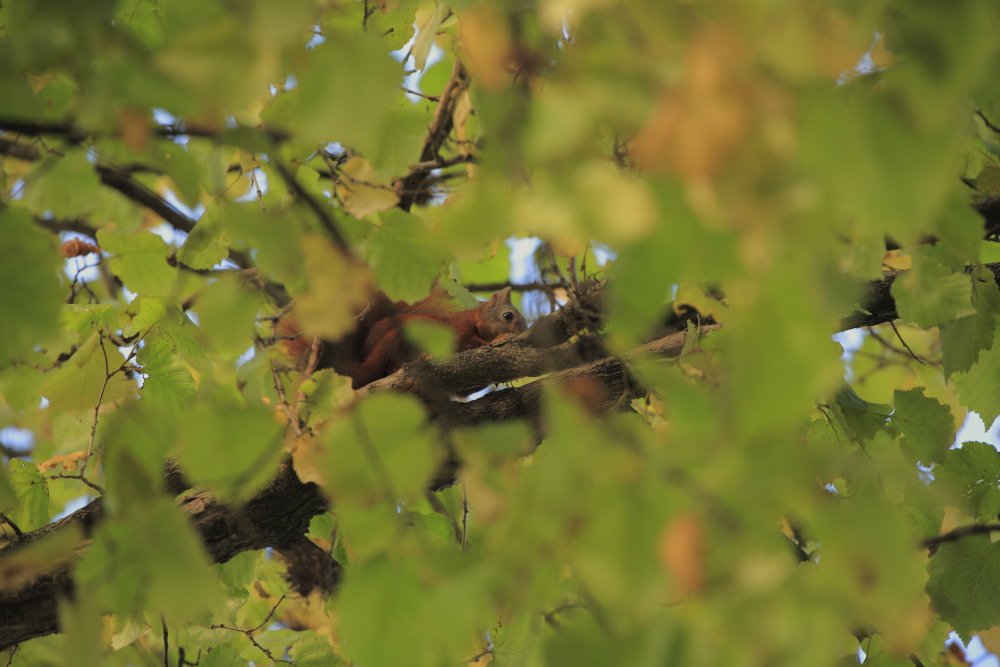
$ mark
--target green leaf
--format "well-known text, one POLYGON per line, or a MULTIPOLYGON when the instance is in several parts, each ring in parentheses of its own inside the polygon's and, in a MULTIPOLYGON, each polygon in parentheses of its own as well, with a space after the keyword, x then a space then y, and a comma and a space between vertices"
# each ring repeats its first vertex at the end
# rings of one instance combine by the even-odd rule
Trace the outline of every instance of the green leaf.
POLYGON ((405 174, 409 171, 409 167, 417 162, 420 155, 428 125, 432 119, 424 109, 414 106, 404 106, 390 109, 387 113, 378 136, 378 145, 365 154, 378 176, 387 181, 405 174))
POLYGON ((417 33, 411 50, 411 54, 414 60, 414 66, 416 70, 423 70, 440 24, 450 12, 448 6, 442 2, 435 2, 432 9, 423 11, 423 19, 417 27, 417 33))
POLYGON ((42 387, 46 379, 45 373, 40 369, 26 365, 16 365, 3 369, 0 373, 0 397, 10 409, 19 414, 34 410, 38 407, 42 397, 42 387))
POLYGON ((4 314, 6 323, 0 330, 0 367, 6 366, 11 358, 43 343, 55 333, 59 314, 60 303, 63 297, 57 272, 60 260, 50 237, 35 227, 27 213, 20 208, 0 208, 0 226, 3 230, 6 250, 0 263, 0 283, 4 286, 0 294, 0 309, 4 314))
POLYGON ((403 395, 376 394, 361 402, 352 414, 345 416, 324 436, 328 446, 326 458, 328 490, 344 502, 369 502, 372 497, 381 497, 383 501, 394 503, 399 499, 407 500, 422 493, 438 463, 439 456, 434 450, 424 409, 413 397, 403 395))
POLYGON ((246 587, 253 582, 259 562, 264 557, 263 552, 255 552, 249 551, 238 555, 228 561, 217 566, 217 571, 220 581, 229 589, 231 594, 242 597, 246 595, 246 587))
MULTIPOLYGON (((300 245, 303 230, 291 212, 282 208, 270 207, 268 211, 261 211, 259 207, 249 208, 241 208, 233 211, 234 215, 231 224, 234 240, 234 246, 242 249, 251 248, 255 249, 257 262, 261 270, 267 274, 275 276, 289 286, 295 285, 297 280, 301 280, 302 264, 300 245)), ((277 174, 268 173, 268 184, 280 184, 280 178, 277 174)))
POLYGON ((225 500, 240 501, 248 498, 274 476, 282 451, 282 428, 270 411, 261 406, 240 407, 224 401, 205 398, 188 412, 180 430, 179 461, 185 474, 195 486, 210 490, 225 500))
POLYGON ((841 424, 850 437, 858 442, 863 442, 871 439, 883 430, 891 411, 889 405, 870 403, 864 400, 849 386, 844 386, 836 393, 834 408, 841 424))
POLYGON ((266 86, 276 62, 266 60, 262 51, 254 48, 250 35, 241 24, 238 13, 234 12, 203 23, 176 34, 169 39, 165 49, 160 51, 156 59, 156 68, 189 90, 195 99, 201 100, 206 111, 217 105, 234 109, 242 107, 254 100, 266 86), (235 71, 242 71, 245 76, 231 76, 235 71))
POLYGON ((995 604, 1000 592, 1000 543, 991 542, 988 536, 973 535, 942 545, 928 566, 929 578, 927 589, 936 610, 946 622, 950 623, 958 633, 968 640, 974 633, 1000 624, 1000 608, 995 604))
POLYGON ((393 105, 405 102, 398 89, 402 82, 402 67, 388 55, 384 43, 367 35, 333 34, 311 52, 309 70, 300 77, 299 101, 294 128, 296 138, 306 145, 314 145, 337 141, 367 152, 379 145, 379 132, 386 114, 393 105))
POLYGON ((949 450, 943 462, 933 470, 936 478, 940 484, 951 488, 956 497, 954 502, 958 502, 978 521, 992 521, 1000 512, 1000 453, 992 446, 984 443, 966 442, 961 448, 949 450))
POLYGON ((0 507, 5 508, 11 508, 17 501, 17 495, 6 470, 0 468, 0 507))
POLYGON ((354 565, 339 594, 337 607, 343 646, 352 664, 388 665, 403 664, 434 664, 440 662, 440 657, 465 651, 481 630, 477 625, 480 582, 464 568, 454 572, 445 580, 436 576, 420 577, 414 563, 380 560, 362 565, 354 565), (398 629, 390 643, 378 630, 379 624, 388 624, 398 629))
POLYGON ((892 284, 891 292, 901 319, 914 323, 923 328, 943 325, 975 312, 971 302, 972 286, 969 275, 953 272, 943 264, 932 257, 920 254, 914 258, 914 268, 896 279, 892 284))
POLYGON ((64 330, 77 332, 83 334, 92 332, 95 325, 100 329, 111 327, 118 314, 117 310, 111 305, 83 304, 66 304, 61 307, 60 316, 60 325, 64 330))
POLYGON ((138 506, 156 497, 163 475, 164 461, 170 452, 176 433, 175 415, 154 402, 146 400, 130 403, 99 421, 99 441, 104 444, 103 462, 106 488, 104 499, 109 512, 113 514, 124 511, 131 506, 138 506))
POLYGON ((43 388, 43 392, 54 410, 72 412, 91 411, 99 404, 108 405, 127 397, 135 396, 137 391, 136 381, 122 372, 115 372, 124 362, 123 356, 111 341, 94 333, 80 346, 69 360, 49 376, 43 388))
POLYGON ((993 342, 995 317, 984 318, 978 315, 960 318, 952 321, 941 327, 940 332, 942 347, 942 360, 945 377, 950 377, 955 371, 968 371, 978 359, 980 352, 984 349, 989 349, 993 342), (989 329, 984 332, 984 319, 988 319, 989 329))
POLYGON ((46 525, 49 519, 49 492, 46 480, 42 477, 34 463, 13 458, 9 462, 8 468, 10 483, 16 497, 14 509, 7 513, 24 533, 46 525))
POLYGON ((455 526, 447 517, 437 513, 424 513, 413 511, 403 511, 401 518, 405 524, 412 526, 433 539, 439 545, 455 545, 455 526))
POLYGON ((932 398, 924 396, 924 391, 921 386, 905 391, 896 390, 891 422, 902 434, 902 444, 909 449, 922 464, 927 465, 942 461, 954 441, 955 435, 954 419, 949 408, 932 398))
POLYGON ((152 628, 142 618, 132 615, 116 615, 114 619, 114 630, 112 635, 110 644, 113 651, 117 651, 133 643, 140 638, 151 632, 152 628))
POLYGON ((439 250, 432 245, 424 223, 416 217, 395 208, 379 215, 382 225, 374 231, 368 246, 368 261, 381 289, 394 300, 415 301, 426 296, 434 279, 441 273, 443 258, 439 250))
POLYGON ((60 632, 64 635, 62 664, 80 665, 82 667, 100 667, 104 664, 103 657, 102 635, 103 623, 98 602, 94 596, 84 593, 78 593, 73 596, 60 599, 58 610, 60 632))
POLYGON ((150 296, 167 296, 172 292, 175 270, 168 265, 166 259, 169 249, 166 243, 159 237, 149 232, 131 233, 117 230, 103 229, 97 233, 97 239, 103 250, 111 255, 108 259, 109 266, 128 288, 135 293, 150 296))
POLYGON ((252 291, 235 275, 226 275, 208 287, 199 297, 196 307, 200 329, 205 335, 209 343, 220 355, 223 359, 234 359, 243 354, 254 344, 254 325, 261 303, 260 292, 252 291))
POLYGON ((294 643, 290 651, 290 656, 297 667, 335 667, 349 664, 336 653, 326 638, 310 633, 294 643))
POLYGON ((91 546, 84 554, 74 572, 76 584, 95 594, 105 609, 122 614, 132 614, 146 609, 153 610, 176 622, 189 621, 220 606, 223 600, 223 590, 212 571, 203 546, 188 517, 171 499, 160 498, 150 502, 127 507, 128 513, 111 518, 98 528, 91 546))
POLYGON ((987 350, 980 352, 977 362, 967 371, 954 373, 951 379, 964 406, 978 413, 985 423, 990 424, 1000 415, 1000 390, 995 379, 1000 376, 1000 339, 1000 327, 995 332, 992 346, 987 350))
POLYGON ((211 207, 199 220, 188 236, 178 252, 178 260, 187 266, 196 269, 209 269, 228 257, 231 238, 229 226, 218 207, 211 207))
POLYGON ((191 405, 197 394, 197 385, 189 369, 178 355, 172 342, 165 338, 147 340, 137 356, 137 362, 142 366, 145 377, 140 393, 143 399, 156 406, 166 408, 175 414, 179 414, 191 405))
POLYGON ((861 644, 861 648, 865 651, 865 659, 863 664, 869 667, 913 667, 913 662, 909 657, 900 655, 889 647, 884 639, 879 635, 875 634, 864 639, 861 644))
POLYGON ((245 667, 247 662, 235 649, 228 645, 224 645, 213 648, 202 657, 199 662, 199 667, 245 667))
POLYGON ((86 215, 93 211, 95 200, 103 195, 101 184, 94 166, 87 159, 85 151, 75 149, 64 156, 51 156, 39 164, 26 180, 25 187, 25 200, 32 212, 40 215, 48 213, 57 218, 72 218, 86 215))

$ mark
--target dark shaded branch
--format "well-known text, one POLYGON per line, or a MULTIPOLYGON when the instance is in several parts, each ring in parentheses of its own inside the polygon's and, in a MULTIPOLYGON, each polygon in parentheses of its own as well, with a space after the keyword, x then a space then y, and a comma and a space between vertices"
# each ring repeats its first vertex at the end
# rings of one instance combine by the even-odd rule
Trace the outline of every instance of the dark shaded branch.
POLYGON ((900 273, 899 271, 880 280, 869 281, 860 298, 858 308, 848 316, 841 320, 837 331, 844 331, 861 327, 873 326, 889 322, 898 318, 895 302, 891 295, 891 285, 900 273))
POLYGON ((994 196, 973 204, 973 206, 984 220, 984 239, 992 241, 996 241, 1000 240, 1000 196, 994 196))
POLYGON ((444 166, 458 163, 444 160, 440 157, 440 152, 453 128, 453 112, 462 92, 468 88, 471 79, 468 72, 457 58, 448 83, 440 96, 437 109, 427 134, 417 167, 409 174, 395 183, 395 189, 400 198, 397 207, 408 212, 426 190, 426 180, 430 172, 439 167, 427 167, 423 165, 439 165, 444 166))
POLYGON ((996 532, 1000 532, 1000 523, 992 524, 974 524, 958 527, 946 533, 922 540, 921 543, 922 548, 929 549, 932 555, 941 544, 957 541, 965 537, 973 535, 987 535, 996 532))
MULTIPOLYGON (((226 141, 228 136, 234 133, 258 135, 262 140, 275 143, 287 141, 289 136, 286 132, 264 127, 246 127, 226 128, 221 130, 209 127, 193 126, 180 122, 167 125, 153 124, 149 129, 150 134, 161 137, 171 138, 178 137, 195 137, 215 140, 221 143, 226 141)), ((0 118, 0 130, 30 136, 53 135, 63 137, 68 143, 77 144, 89 139, 97 137, 114 136, 112 131, 85 130, 67 121, 61 122, 53 121, 43 122, 6 118, 0 118)))
POLYGON ((469 292, 481 292, 492 293, 503 289, 509 286, 513 291, 518 292, 540 291, 544 292, 558 288, 565 288, 565 285, 558 284, 550 284, 538 282, 530 283, 525 283, 496 282, 492 283, 475 283, 463 285, 469 292))
POLYGON ((196 221, 190 218, 171 205, 167 201, 145 186, 131 178, 128 173, 113 167, 98 165, 97 170, 102 182, 121 193, 131 200, 151 210, 161 217, 169 224, 177 229, 188 233, 194 228, 196 221))
POLYGON ((19 139, 14 139, 0 136, 0 154, 14 158, 29 161, 38 161, 41 157, 41 151, 37 146, 23 142, 19 139))
MULTIPOLYGON (((891 287, 894 280, 905 272, 897 271, 887 275, 884 279, 868 281, 859 300, 859 307, 852 313, 841 320, 838 330, 843 331, 855 328, 871 326, 887 323, 899 318, 894 300, 891 295, 891 287)), ((993 273, 995 281, 1000 285, 1000 262, 982 265, 993 273)))
MULTIPOLYGON (((330 591, 339 579, 339 566, 320 549, 305 546, 304 537, 312 517, 327 510, 327 502, 314 483, 304 484, 298 480, 289 462, 281 465, 274 480, 242 507, 229 507, 202 490, 184 497, 180 506, 190 516, 212 561, 220 564, 245 551, 272 547, 289 560, 289 572, 296 575, 295 582, 330 591)), ((32 638, 58 632, 57 605, 58 598, 72 595, 71 563, 66 563, 35 578, 29 583, 14 590, 0 590, 0 651, 32 638)), ((98 499, 63 519, 26 534, 17 542, 0 548, 0 560, 66 526, 75 525, 80 527, 84 536, 90 536, 93 526, 104 517, 103 502, 98 499)), ((169 468, 165 477, 165 487, 172 492, 186 486, 176 468, 169 468)))
POLYGON ((350 246, 346 239, 337 226, 328 206, 324 205, 302 188, 288 168, 278 160, 274 160, 272 164, 282 178, 289 190, 296 196, 303 200, 310 209, 315 213, 323 227, 327 231, 338 248, 348 257, 352 257, 350 246))

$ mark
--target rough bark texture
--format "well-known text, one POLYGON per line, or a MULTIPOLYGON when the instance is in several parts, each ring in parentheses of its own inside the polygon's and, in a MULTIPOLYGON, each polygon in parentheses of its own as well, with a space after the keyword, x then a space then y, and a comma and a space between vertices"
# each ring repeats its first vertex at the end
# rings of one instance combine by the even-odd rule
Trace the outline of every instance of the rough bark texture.
MULTIPOLYGON (((245 505, 233 508, 221 503, 205 492, 192 493, 181 500, 181 506, 190 516, 213 562, 224 562, 245 551, 272 547, 289 560, 288 568, 294 582, 304 594, 313 588, 332 590, 339 578, 339 566, 324 552, 310 542, 313 548, 305 547, 303 541, 311 518, 327 510, 327 503, 316 485, 300 483, 290 464, 282 464, 272 482, 245 505)), ((57 608, 58 600, 72 595, 71 563, 65 563, 12 590, 0 590, 0 651, 29 639, 58 632, 57 608)), ((25 535, 18 541, 0 548, 0 560, 61 528, 71 525, 79 526, 84 536, 89 536, 92 527, 104 517, 103 503, 98 499, 61 520, 25 535)), ((167 488, 180 484, 178 470, 170 468, 165 475, 167 488)))

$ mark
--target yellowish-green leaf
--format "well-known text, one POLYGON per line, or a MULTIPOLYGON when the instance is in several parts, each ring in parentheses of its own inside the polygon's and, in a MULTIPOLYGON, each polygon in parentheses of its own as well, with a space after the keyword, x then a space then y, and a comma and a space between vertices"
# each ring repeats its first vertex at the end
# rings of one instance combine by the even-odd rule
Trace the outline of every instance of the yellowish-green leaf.
POLYGON ((356 217, 361 218, 373 213, 387 210, 395 206, 399 198, 390 186, 378 182, 376 174, 367 161, 361 158, 353 157, 341 169, 340 183, 337 188, 337 193, 343 203, 345 211, 356 217))
POLYGON ((117 230, 103 229, 98 232, 97 239, 103 250, 110 254, 108 264, 111 269, 132 292, 150 296, 168 296, 172 290, 175 270, 168 265, 166 259, 169 249, 165 242, 157 236, 148 232, 131 233, 117 230))

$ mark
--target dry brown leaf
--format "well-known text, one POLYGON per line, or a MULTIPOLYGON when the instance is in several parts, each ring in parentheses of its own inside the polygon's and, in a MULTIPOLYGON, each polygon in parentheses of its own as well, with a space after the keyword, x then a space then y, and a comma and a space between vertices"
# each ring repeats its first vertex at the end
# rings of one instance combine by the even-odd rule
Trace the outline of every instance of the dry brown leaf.
POLYGON ((148 111, 142 111, 125 106, 118 110, 118 134, 126 146, 131 150, 137 152, 144 151, 149 142, 151 125, 151 118, 148 111))
POLYGON ((88 458, 88 450, 82 449, 67 454, 57 455, 38 463, 37 468, 41 474, 56 467, 62 465, 64 471, 69 472, 77 470, 79 462, 84 461, 88 458))
POLYGON ((704 584, 705 575, 706 545, 702 518, 695 513, 687 512, 673 517, 661 533, 658 544, 658 556, 662 567, 671 576, 683 593, 692 593, 701 590, 704 584))

